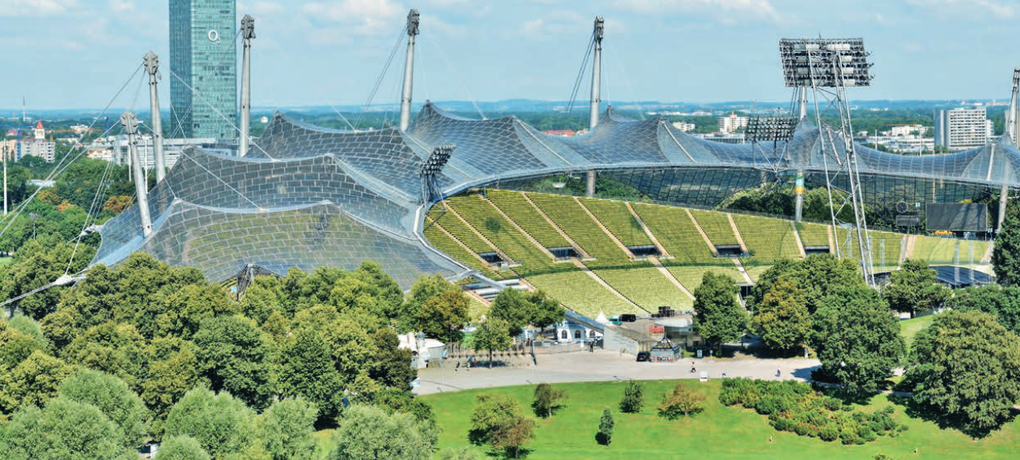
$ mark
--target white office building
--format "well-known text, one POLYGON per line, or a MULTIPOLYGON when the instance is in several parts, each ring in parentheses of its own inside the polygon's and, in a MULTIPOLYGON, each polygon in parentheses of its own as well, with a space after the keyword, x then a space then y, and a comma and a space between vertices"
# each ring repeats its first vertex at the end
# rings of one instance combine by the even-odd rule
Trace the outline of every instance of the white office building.
POLYGON ((986 118, 986 110, 982 108, 959 108, 948 110, 939 110, 935 118, 935 145, 944 147, 950 150, 959 150, 980 147, 986 144, 992 136, 992 122, 986 118))
POLYGON ((727 116, 718 118, 718 124, 719 132, 726 134, 733 133, 740 129, 748 127, 748 118, 746 117, 737 116, 734 112, 727 116))

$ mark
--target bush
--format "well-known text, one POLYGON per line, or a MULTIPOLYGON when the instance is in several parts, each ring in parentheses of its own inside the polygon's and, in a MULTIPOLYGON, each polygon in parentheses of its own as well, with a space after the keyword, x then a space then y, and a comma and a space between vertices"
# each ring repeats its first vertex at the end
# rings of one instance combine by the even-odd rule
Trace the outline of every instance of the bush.
POLYGON ((736 378, 723 381, 723 389, 719 397, 720 403, 729 406, 739 405, 767 416, 770 423, 776 430, 796 433, 802 436, 815 437, 831 442, 839 439, 844 444, 862 444, 876 440, 878 436, 893 436, 905 429, 892 418, 894 408, 890 406, 869 415, 842 403, 838 400, 811 389, 809 385, 793 381, 778 382, 736 378))
POLYGON ((552 415, 555 410, 563 405, 557 403, 565 397, 564 392, 553 388, 549 383, 541 383, 535 389, 534 396, 534 400, 532 404, 533 409, 536 415, 543 418, 547 418, 552 415))
POLYGON ((628 383, 624 390, 624 396, 620 404, 620 411, 627 413, 639 413, 643 406, 643 385, 631 380, 628 383))
POLYGON ((831 442, 836 440, 839 438, 840 432, 839 427, 835 423, 831 423, 824 426, 818 430, 818 437, 825 441, 831 442))
POLYGON ((695 414, 703 410, 702 402, 705 398, 704 394, 693 389, 681 382, 676 384, 672 390, 664 396, 663 400, 659 407, 658 411, 659 415, 670 420, 674 420, 682 416, 686 416, 695 414))
POLYGON ((615 423, 610 410, 606 407, 600 419, 599 430, 596 436, 598 443, 607 446, 610 444, 615 423))

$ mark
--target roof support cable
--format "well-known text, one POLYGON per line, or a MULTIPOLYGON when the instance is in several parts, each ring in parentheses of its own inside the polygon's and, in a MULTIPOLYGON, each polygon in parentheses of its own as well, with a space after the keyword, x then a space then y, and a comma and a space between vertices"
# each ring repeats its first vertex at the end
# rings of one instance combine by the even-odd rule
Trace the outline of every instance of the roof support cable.
MULTIPOLYGON (((89 133, 93 127, 107 112, 111 106, 135 77, 144 67, 140 64, 132 74, 124 83, 110 100, 98 116, 94 118, 88 127, 78 138, 75 142, 70 152, 61 158, 44 180, 49 181, 60 175, 72 164, 86 152, 86 150, 81 142, 85 135, 89 133), (75 149, 79 149, 77 155, 71 156, 75 153, 75 149), (66 164, 63 163, 70 158, 66 164)), ((3 218, 0 218, 0 222, 7 220, 6 224, 0 232, 0 239, 7 232, 12 224, 28 205, 38 194, 43 188, 38 188, 12 212, 3 218)), ((111 125, 101 137, 106 135, 113 127, 111 125)))
MULTIPOLYGON (((239 127, 221 112, 211 103, 201 95, 200 91, 196 90, 189 85, 178 75, 171 69, 169 71, 170 75, 177 79, 184 86, 191 91, 193 95, 197 97, 206 104, 219 116, 239 133, 241 131, 239 127)), ((277 159, 273 157, 260 146, 257 144, 252 144, 257 148, 271 160, 278 161, 277 159)))
POLYGON ((357 127, 361 125, 361 121, 365 113, 372 103, 382 83, 406 33, 406 29, 402 27, 398 34, 395 42, 381 72, 378 77, 374 86, 353 125, 357 127))

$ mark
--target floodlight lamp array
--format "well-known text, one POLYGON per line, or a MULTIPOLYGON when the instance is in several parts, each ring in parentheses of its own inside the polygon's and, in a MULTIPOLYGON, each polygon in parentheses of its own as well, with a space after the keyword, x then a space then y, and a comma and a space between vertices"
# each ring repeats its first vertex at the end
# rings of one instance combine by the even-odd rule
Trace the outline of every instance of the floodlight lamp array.
POLYGON ((749 120, 744 132, 745 136, 745 140, 752 143, 765 141, 772 142, 786 142, 792 139, 797 125, 799 121, 798 117, 788 116, 758 116, 747 119, 749 120))
POLYGON ((440 173, 451 157, 452 152, 455 147, 453 144, 444 144, 435 148, 428 158, 419 165, 419 174, 422 176, 434 176, 440 173))
POLYGON ((779 45, 786 87, 830 87, 869 86, 873 77, 869 72, 872 65, 867 59, 870 53, 865 50, 863 40, 859 38, 845 39, 781 39, 779 45))

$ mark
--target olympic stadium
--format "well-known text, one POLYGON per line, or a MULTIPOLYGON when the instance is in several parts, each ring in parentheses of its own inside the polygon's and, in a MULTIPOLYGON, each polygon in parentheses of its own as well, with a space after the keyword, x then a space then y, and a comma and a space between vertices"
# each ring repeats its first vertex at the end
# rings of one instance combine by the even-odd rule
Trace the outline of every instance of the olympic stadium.
MULTIPOLYGON (((690 253, 706 251, 668 245, 650 231, 630 244, 588 208, 587 212, 624 255, 600 257, 599 250, 565 228, 552 230, 563 236, 544 238, 502 206, 488 211, 533 246, 518 258, 467 218, 456 204, 448 210, 458 219, 449 226, 441 225, 447 206, 442 199, 486 189, 522 190, 526 184, 550 177, 591 174, 633 187, 655 203, 703 208, 715 207, 732 194, 780 177, 803 176, 808 188, 825 187, 832 161, 853 145, 863 201, 875 207, 899 203, 953 203, 997 195, 1020 185, 1020 153, 1008 136, 979 148, 946 154, 910 156, 888 153, 844 142, 842 131, 801 119, 790 139, 772 143, 727 144, 693 137, 662 119, 632 120, 609 110, 593 113, 590 132, 570 138, 543 133, 513 116, 491 119, 470 119, 448 113, 427 101, 415 118, 404 126, 370 131, 343 131, 316 127, 276 114, 263 134, 239 157, 195 149, 185 154, 147 196, 152 232, 143 232, 137 203, 101 228, 102 244, 92 263, 116 264, 141 249, 172 265, 197 266, 210 280, 228 280, 250 266, 282 275, 293 266, 308 271, 324 266, 352 269, 368 258, 377 262, 406 289, 421 275, 439 274, 452 279, 470 276, 489 282, 522 274, 507 268, 526 256, 544 259, 525 265, 528 272, 540 275, 577 268, 592 270, 614 263, 648 270, 637 246, 655 246, 660 260, 680 260, 690 253), (439 196, 433 196, 421 174, 421 167, 437 149, 453 145, 452 154, 434 178, 439 196)), ((828 245, 800 236, 789 251, 776 253, 774 257, 803 255, 812 247, 831 246, 835 230, 829 230, 828 245)), ((711 258, 731 242, 747 255, 749 241, 716 241, 707 229, 701 229, 711 258)), ((891 243, 889 249, 892 268, 907 253, 906 244, 891 243)), ((736 231, 740 221, 729 217, 737 240, 747 239, 756 230, 736 231)), ((969 249, 971 260, 981 259, 988 248, 984 246, 969 249)), ((553 227, 552 214, 537 204, 534 209, 553 227)), ((644 212, 631 211, 636 220, 652 220, 644 212)), ((755 255, 761 260, 769 248, 760 248, 755 255)), ((832 187, 848 189, 837 177, 832 187)), ((410 94, 407 85, 405 110, 409 112, 410 94)), ((599 107, 596 89, 591 107, 599 107)))

